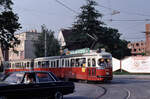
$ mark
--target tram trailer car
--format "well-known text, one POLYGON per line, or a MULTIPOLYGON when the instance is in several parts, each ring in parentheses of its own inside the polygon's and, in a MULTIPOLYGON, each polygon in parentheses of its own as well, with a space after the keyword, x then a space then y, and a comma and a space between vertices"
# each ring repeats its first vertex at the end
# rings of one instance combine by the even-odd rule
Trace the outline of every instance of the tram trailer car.
POLYGON ((23 59, 19 60, 14 60, 6 61, 3 63, 5 72, 5 74, 8 74, 10 72, 23 71, 32 71, 34 67, 34 59, 23 59))
POLYGON ((27 62, 25 66, 25 61, 23 66, 21 63, 16 66, 17 68, 13 67, 15 66, 11 64, 13 63, 9 63, 9 67, 6 69, 5 70, 6 72, 19 71, 28 71, 32 69, 32 70, 37 71, 49 71, 53 72, 56 76, 60 78, 71 79, 83 80, 92 81, 104 81, 108 80, 108 81, 112 80, 113 76, 112 71, 112 58, 111 54, 106 52, 102 52, 100 53, 96 51, 90 50, 90 52, 89 53, 79 54, 70 55, 60 56, 45 57, 37 58, 26 61, 27 62), (28 66, 27 64, 28 62, 28 66))

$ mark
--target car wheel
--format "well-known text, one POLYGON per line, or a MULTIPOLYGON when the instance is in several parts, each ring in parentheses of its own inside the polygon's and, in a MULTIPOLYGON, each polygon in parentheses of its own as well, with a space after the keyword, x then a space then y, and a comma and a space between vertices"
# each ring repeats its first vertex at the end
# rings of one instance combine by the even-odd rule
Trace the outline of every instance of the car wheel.
POLYGON ((63 94, 60 92, 56 92, 54 96, 54 99, 63 99, 63 94))
POLYGON ((7 99, 7 97, 5 96, 0 96, 0 99, 7 99))

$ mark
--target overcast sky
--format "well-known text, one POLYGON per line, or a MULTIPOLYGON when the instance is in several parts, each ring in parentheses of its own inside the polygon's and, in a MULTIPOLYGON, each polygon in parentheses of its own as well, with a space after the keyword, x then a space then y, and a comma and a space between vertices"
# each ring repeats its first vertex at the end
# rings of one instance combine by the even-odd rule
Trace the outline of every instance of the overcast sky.
MULTIPOLYGON (((47 28, 51 29, 56 32, 56 36, 61 28, 66 28, 71 27, 77 15, 77 13, 80 13, 80 8, 84 3, 85 5, 85 0, 59 0, 61 2, 73 10, 74 10, 74 12, 66 8, 57 2, 56 3, 57 0, 12 0, 14 3, 13 7, 15 12, 16 13, 17 13, 20 19, 19 20, 22 26, 22 28, 19 32, 23 32, 35 29, 37 29, 39 32, 42 24, 46 24, 47 28)), ((104 15, 103 16, 102 20, 106 23, 107 26, 118 29, 121 34, 122 34, 121 38, 134 42, 137 41, 145 40, 145 36, 143 32, 145 31, 145 24, 146 24, 150 23, 150 21, 147 20, 150 19, 150 8, 149 3, 150 5, 150 0, 95 0, 100 5, 95 8, 104 15), (113 15, 110 14, 115 11, 120 12, 121 13, 113 15), (114 20, 115 21, 110 21, 110 19, 114 20)))

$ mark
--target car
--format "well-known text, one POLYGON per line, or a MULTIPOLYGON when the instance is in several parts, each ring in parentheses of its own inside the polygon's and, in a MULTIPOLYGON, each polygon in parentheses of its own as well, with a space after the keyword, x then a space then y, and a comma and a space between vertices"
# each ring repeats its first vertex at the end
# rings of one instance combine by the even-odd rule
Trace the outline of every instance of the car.
POLYGON ((23 71, 21 72, 15 72, 11 73, 4 77, 2 81, 0 83, 0 99, 6 99, 14 97, 31 97, 29 96, 35 97, 40 96, 50 97, 50 99, 63 99, 63 95, 66 95, 74 92, 75 88, 75 86, 73 82, 66 81, 62 81, 57 78, 52 72, 40 71, 23 71), (30 81, 26 81, 29 80, 30 78, 30 81), (27 77, 28 75, 28 79, 27 77))

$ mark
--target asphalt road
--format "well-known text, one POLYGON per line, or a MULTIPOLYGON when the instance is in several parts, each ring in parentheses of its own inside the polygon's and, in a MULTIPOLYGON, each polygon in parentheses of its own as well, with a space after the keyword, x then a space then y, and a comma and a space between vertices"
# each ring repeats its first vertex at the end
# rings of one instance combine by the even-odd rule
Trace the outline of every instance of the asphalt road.
MULTIPOLYGON (((75 82, 75 89, 77 91, 72 94, 66 95, 65 94, 64 99, 150 99, 150 75, 118 75, 114 75, 114 77, 111 83, 102 83, 98 84, 92 83, 81 83, 75 82)), ((35 99, 48 99, 46 98, 32 98, 35 99)))
POLYGON ((114 76, 114 78, 111 83, 103 84, 92 84, 76 83, 76 92, 72 94, 65 96, 64 95, 64 99, 150 99, 150 75, 116 75, 118 76, 114 76))

